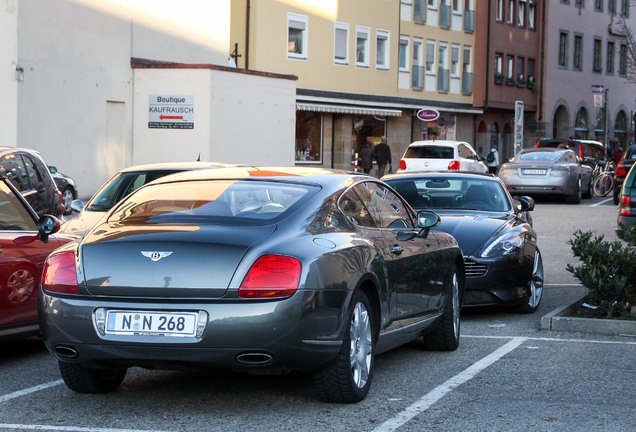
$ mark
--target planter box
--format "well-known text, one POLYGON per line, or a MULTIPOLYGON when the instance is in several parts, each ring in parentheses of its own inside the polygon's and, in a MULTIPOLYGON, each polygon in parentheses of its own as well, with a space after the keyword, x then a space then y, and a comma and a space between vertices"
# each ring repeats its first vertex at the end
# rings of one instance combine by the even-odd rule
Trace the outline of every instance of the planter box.
POLYGON ((613 335, 636 336, 636 321, 603 319, 593 318, 580 318, 571 316, 580 306, 583 302, 583 298, 574 303, 557 309, 541 318, 541 329, 546 330, 564 332, 574 332, 613 335))

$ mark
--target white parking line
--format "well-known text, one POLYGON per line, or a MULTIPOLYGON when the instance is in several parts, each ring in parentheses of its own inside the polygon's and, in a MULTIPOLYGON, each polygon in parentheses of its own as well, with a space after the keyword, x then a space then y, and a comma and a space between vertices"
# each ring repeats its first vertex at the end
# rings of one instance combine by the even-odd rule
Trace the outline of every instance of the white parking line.
POLYGON ((374 429, 374 432, 385 432, 394 431, 398 428, 425 411, 440 399, 457 387, 465 383, 473 378, 479 373, 528 340, 526 337, 514 337, 512 340, 479 361, 475 363, 457 375, 451 378, 433 390, 405 409, 396 416, 374 429))
POLYGON ((54 381, 47 383, 41 384, 36 386, 21 390, 11 393, 0 396, 0 403, 32 393, 52 387, 62 384, 64 380, 60 380, 54 381))
POLYGON ((7 424, 0 424, 0 429, 19 430, 27 430, 50 431, 77 432, 160 432, 162 431, 150 430, 126 429, 100 428, 74 427, 70 426, 58 426, 36 425, 7 424))
POLYGON ((608 202, 613 200, 613 197, 611 197, 590 205, 592 207, 599 206, 604 204, 608 202))

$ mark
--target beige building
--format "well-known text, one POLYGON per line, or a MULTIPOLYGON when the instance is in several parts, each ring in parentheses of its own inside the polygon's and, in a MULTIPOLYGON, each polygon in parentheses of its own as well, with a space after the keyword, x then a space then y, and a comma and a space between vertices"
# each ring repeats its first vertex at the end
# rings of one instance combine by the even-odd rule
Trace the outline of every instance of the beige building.
POLYGON ((454 1, 438 0, 348 0, 344 1, 276 0, 233 0, 231 9, 230 52, 237 67, 250 70, 264 70, 298 77, 296 99, 296 134, 295 163, 350 169, 356 153, 369 140, 376 144, 385 136, 392 149, 394 166, 409 142, 424 138, 473 140, 473 115, 482 111, 473 107, 474 20, 475 0, 454 1))

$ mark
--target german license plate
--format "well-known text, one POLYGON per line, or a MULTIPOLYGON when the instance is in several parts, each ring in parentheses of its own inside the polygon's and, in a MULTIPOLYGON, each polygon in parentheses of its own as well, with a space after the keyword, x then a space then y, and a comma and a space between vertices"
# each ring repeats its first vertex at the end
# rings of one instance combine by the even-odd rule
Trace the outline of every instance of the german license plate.
POLYGON ((522 172, 525 175, 545 175, 547 171, 544 169, 523 169, 522 172))
POLYGON ((195 336, 198 313, 194 312, 164 312, 111 310, 107 312, 105 333, 109 334, 130 335, 180 336, 195 336))

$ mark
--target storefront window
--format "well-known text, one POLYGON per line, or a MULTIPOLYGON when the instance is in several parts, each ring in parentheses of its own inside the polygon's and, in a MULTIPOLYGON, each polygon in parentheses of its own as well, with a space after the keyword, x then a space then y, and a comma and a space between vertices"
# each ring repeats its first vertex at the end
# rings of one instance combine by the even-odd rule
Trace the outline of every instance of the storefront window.
POLYGON ((305 111, 296 111, 296 152, 295 159, 296 163, 305 163, 322 164, 322 114, 317 112, 305 111))
POLYGON ((352 144, 354 153, 359 153, 361 148, 365 145, 367 141, 371 141, 374 146, 380 143, 382 137, 386 135, 386 119, 382 116, 361 116, 353 118, 352 144))

